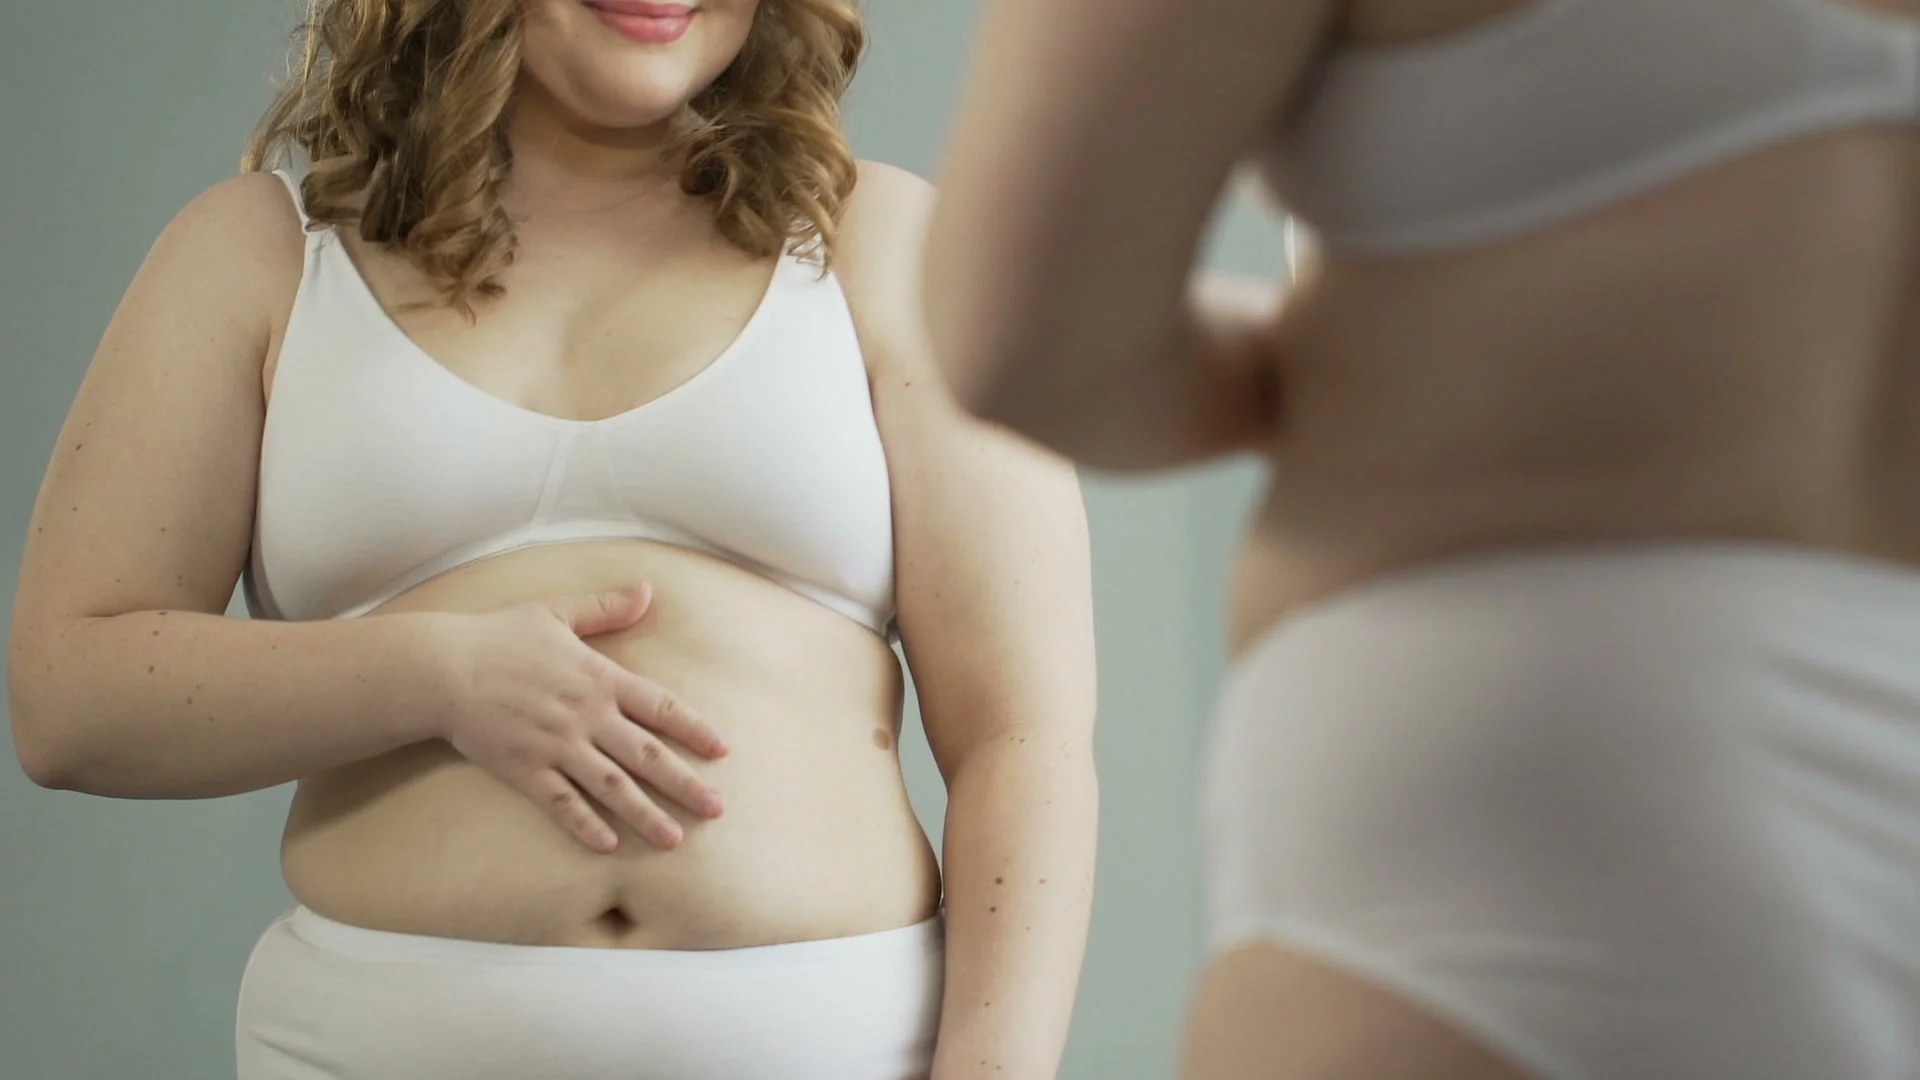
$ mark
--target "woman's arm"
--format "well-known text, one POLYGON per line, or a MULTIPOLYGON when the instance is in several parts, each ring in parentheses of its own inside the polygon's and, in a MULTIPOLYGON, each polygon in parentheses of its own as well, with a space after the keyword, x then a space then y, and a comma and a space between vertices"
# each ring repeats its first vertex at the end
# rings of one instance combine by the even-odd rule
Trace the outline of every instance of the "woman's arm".
POLYGON ((944 849, 948 938, 946 995, 934 1079, 1042 1080, 1057 1072, 1072 1013, 1089 919, 1097 830, 1097 793, 1091 744, 1096 692, 1088 535, 1078 484, 1070 466, 964 414, 952 402, 927 353, 919 301, 920 255, 934 196, 926 182, 896 169, 866 165, 842 232, 841 267, 869 357, 876 410, 893 477, 900 627, 933 752, 950 790, 944 849))
POLYGON ((60 436, 38 499, 25 549, 10 639, 9 690, 16 749, 29 775, 42 784, 122 797, 202 797, 269 787, 326 764, 344 763, 418 740, 435 707, 414 621, 395 619, 368 626, 253 624, 222 617, 250 547, 256 469, 264 415, 261 375, 279 311, 287 307, 301 273, 301 227, 279 179, 252 174, 223 183, 191 203, 159 237, 111 322, 60 436))
POLYGON ((1118 469, 1160 468, 1244 449, 1262 442, 1273 422, 1272 370, 1244 320, 1188 293, 1188 278, 1212 210, 1234 167, 1287 102, 1327 31, 1335 0, 993 0, 942 179, 942 201, 932 232, 925 287, 929 324, 941 365, 962 404, 1087 464, 1118 469))
POLYGON ((262 364, 301 276, 301 225, 278 178, 252 174, 224 183, 189 205, 161 236, 116 313, 61 434, 33 516, 13 615, 8 684, 16 752, 31 778, 44 785, 125 798, 210 798, 265 788, 439 736, 525 794, 591 846, 608 851, 619 840, 581 793, 586 792, 658 845, 676 844, 680 829, 625 774, 646 779, 667 797, 700 810, 706 792, 675 753, 660 753, 642 723, 710 756, 722 752, 716 734, 658 688, 596 653, 576 636, 631 623, 646 609, 642 597, 566 598, 483 616, 399 615, 292 624, 229 619, 224 613, 250 549, 264 413, 262 364))

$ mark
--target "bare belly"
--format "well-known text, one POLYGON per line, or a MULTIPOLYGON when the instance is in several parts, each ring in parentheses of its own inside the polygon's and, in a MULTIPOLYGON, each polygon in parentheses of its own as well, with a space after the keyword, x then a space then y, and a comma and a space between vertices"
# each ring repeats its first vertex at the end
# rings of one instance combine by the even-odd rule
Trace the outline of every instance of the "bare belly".
POLYGON ((695 553, 645 543, 619 542, 546 547, 517 552, 455 571, 396 599, 383 610, 485 611, 533 599, 649 583, 656 593, 653 608, 638 626, 591 642, 606 655, 674 692, 726 734, 733 751, 717 763, 686 756, 726 797, 727 813, 713 822, 680 815, 687 840, 674 852, 659 851, 623 828, 617 853, 590 853, 523 796, 466 762, 443 742, 428 743, 304 780, 296 795, 282 850, 288 886, 303 904, 339 922, 398 932, 541 945, 707 949, 847 936, 913 924, 937 911, 940 885, 935 857, 909 803, 896 749, 904 680, 894 651, 873 631, 756 575, 695 553))
POLYGON ((1288 611, 1395 570, 1461 554, 1511 546, 1658 539, 1731 539, 1789 543, 1903 561, 1920 561, 1920 235, 1920 141, 1896 131, 1853 131, 1782 145, 1534 235, 1453 255, 1360 261, 1329 254, 1302 277, 1273 336, 1283 407, 1272 443, 1273 481, 1244 550, 1234 591, 1232 638, 1240 649, 1288 611))

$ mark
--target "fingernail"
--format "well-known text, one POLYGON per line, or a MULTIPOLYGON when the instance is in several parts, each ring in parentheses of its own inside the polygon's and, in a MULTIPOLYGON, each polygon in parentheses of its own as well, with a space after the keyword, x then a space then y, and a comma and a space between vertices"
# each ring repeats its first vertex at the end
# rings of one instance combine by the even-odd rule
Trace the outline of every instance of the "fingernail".
POLYGON ((716 818, 724 814, 724 800, 718 791, 711 791, 703 801, 703 811, 708 818, 716 818))
POLYGON ((661 827, 656 830, 655 840, 658 845, 664 848, 672 848, 677 846, 683 838, 681 830, 676 827, 661 827))

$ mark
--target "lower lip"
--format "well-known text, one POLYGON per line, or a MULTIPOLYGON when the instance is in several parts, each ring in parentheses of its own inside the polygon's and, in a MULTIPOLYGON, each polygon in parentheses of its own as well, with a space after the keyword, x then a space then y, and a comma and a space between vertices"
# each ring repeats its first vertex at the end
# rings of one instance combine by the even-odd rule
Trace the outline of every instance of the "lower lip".
POLYGON ((601 21, 623 36, 636 42, 648 44, 662 44, 675 42, 685 35, 693 20, 693 13, 668 16, 650 16, 622 13, 596 7, 594 11, 601 21))

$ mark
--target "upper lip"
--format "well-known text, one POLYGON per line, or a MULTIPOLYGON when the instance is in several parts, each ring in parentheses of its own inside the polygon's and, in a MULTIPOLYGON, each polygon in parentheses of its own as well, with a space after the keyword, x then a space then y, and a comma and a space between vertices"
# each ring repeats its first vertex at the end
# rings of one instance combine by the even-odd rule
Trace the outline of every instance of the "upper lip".
POLYGON ((689 16, 695 12, 695 6, 681 3, 661 3, 650 0, 586 0, 587 6, 614 14, 642 18, 675 18, 689 16))

